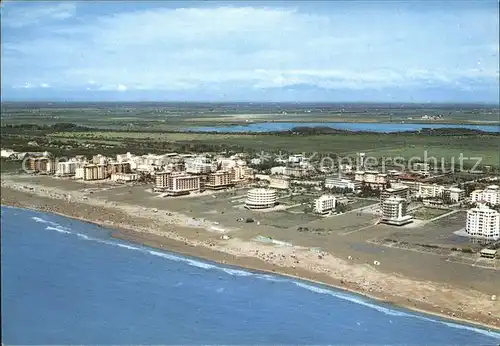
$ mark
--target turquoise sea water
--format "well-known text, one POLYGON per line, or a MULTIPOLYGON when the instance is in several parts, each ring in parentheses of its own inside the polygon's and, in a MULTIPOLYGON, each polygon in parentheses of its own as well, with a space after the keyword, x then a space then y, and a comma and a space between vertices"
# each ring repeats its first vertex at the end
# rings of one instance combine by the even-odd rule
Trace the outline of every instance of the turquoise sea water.
POLYGON ((107 229, 55 215, 2 206, 1 228, 2 246, 2 329, 4 344, 322 344, 367 345, 493 345, 500 343, 500 333, 459 324, 389 306, 346 292, 287 278, 243 270, 182 256, 112 239, 107 229))
POLYGON ((385 132, 416 131, 426 128, 432 129, 445 128, 456 128, 471 129, 489 132, 500 132, 500 125, 479 125, 425 124, 380 123, 317 123, 311 122, 307 123, 293 122, 268 122, 266 123, 253 123, 246 125, 218 126, 210 127, 191 127, 184 129, 185 131, 206 132, 221 132, 225 133, 238 132, 268 132, 287 131, 297 127, 329 127, 334 129, 352 131, 365 131, 385 133, 385 132))

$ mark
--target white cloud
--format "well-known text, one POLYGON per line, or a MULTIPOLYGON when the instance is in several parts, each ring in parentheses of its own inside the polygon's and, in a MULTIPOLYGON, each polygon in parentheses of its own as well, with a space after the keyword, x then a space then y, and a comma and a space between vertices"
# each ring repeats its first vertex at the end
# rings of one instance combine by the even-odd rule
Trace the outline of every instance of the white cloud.
POLYGON ((76 4, 68 1, 59 3, 33 3, 28 5, 27 3, 16 3, 11 1, 5 3, 2 10, 2 25, 6 27, 16 28, 20 28, 28 26, 33 26, 48 22, 65 20, 74 16, 76 11, 76 4))
MULTIPOLYGON (((234 7, 208 8, 159 9, 136 11, 123 10, 112 15, 89 17, 71 26, 60 27, 50 35, 28 40, 4 40, 2 56, 5 67, 2 71, 4 79, 12 85, 22 83, 25 79, 50 81, 50 85, 65 88, 84 88, 121 91, 132 90, 172 90, 232 88, 236 86, 251 88, 276 88, 304 84, 330 89, 377 89, 389 87, 411 87, 430 84, 463 85, 463 79, 480 79, 490 83, 498 82, 498 17, 488 12, 460 11, 449 14, 415 13, 408 11, 377 13, 353 8, 348 12, 336 11, 314 14, 290 8, 234 7)), ((64 9, 58 4, 41 16, 42 9, 31 9, 31 23, 43 18, 62 19, 74 14, 74 5, 64 9)), ((99 6, 91 3, 85 6, 99 6)))

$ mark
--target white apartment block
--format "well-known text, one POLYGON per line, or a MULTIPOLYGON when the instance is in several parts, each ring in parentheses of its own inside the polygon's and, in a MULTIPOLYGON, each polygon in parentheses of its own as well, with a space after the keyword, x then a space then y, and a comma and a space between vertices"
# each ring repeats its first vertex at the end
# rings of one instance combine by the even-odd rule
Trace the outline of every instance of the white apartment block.
POLYGON ((66 161, 68 162, 59 162, 57 163, 56 172, 55 174, 59 176, 70 176, 75 175, 77 166, 77 162, 66 161))
POLYGON ((466 233, 472 237, 484 238, 491 240, 496 240, 500 239, 500 213, 495 210, 491 209, 487 205, 480 204, 478 207, 467 210, 466 233))
POLYGON ((334 188, 349 189, 354 191, 360 188, 361 188, 361 182, 357 181, 351 181, 351 180, 334 177, 327 177, 325 180, 325 188, 334 188))
POLYGON ((271 175, 284 175, 286 171, 286 167, 284 166, 275 166, 277 167, 272 167, 270 170, 271 175))
POLYGON ((197 157, 193 158, 190 158, 185 160, 185 165, 186 171, 187 173, 198 174, 206 174, 216 170, 217 166, 216 164, 212 164, 207 158, 203 157, 197 157))
POLYGON ((453 187, 448 188, 444 189, 443 193, 443 197, 445 198, 449 198, 452 202, 458 202, 464 199, 465 195, 465 191, 459 188, 453 187))
POLYGON ((318 198, 315 201, 314 211, 319 214, 325 214, 335 209, 336 205, 336 200, 335 196, 331 195, 323 195, 318 198))
POLYGON ((440 185, 434 184, 420 184, 418 187, 418 196, 424 198, 432 198, 441 197, 443 194, 445 187, 440 185))
POLYGON ((407 214, 407 210, 408 202, 403 198, 397 196, 393 196, 386 199, 382 200, 381 204, 382 214, 382 222, 387 224, 400 226, 408 223, 412 222, 413 217, 407 214))
POLYGON ((486 187, 486 189, 482 190, 476 190, 471 193, 471 201, 478 203, 487 203, 493 205, 495 205, 500 204, 500 187, 497 185, 491 185, 486 187))

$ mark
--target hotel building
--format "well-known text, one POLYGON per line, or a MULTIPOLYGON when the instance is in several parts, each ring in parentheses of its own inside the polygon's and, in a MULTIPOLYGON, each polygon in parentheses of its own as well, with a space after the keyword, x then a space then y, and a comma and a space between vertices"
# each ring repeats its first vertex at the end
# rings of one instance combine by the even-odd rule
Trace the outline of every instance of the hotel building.
POLYGON ((382 203, 385 199, 392 197, 399 197, 405 200, 405 201, 409 201, 410 197, 410 192, 408 187, 406 186, 395 186, 397 187, 392 187, 384 190, 382 191, 380 197, 382 203))
POLYGON ((275 206, 277 202, 277 198, 276 191, 272 189, 256 188, 258 189, 252 189, 248 191, 247 198, 245 203, 245 207, 251 209, 260 209, 271 208, 275 206))
POLYGON ((327 177, 325 180, 325 188, 337 188, 348 189, 354 191, 361 188, 361 182, 357 181, 353 181, 346 179, 339 178, 333 177, 327 177))
POLYGON ((413 217, 407 214, 407 208, 408 202, 404 198, 393 196, 381 201, 382 217, 381 222, 388 224, 393 225, 401 226, 412 222, 413 217))
POLYGON ((204 186, 208 189, 216 190, 221 189, 227 188, 233 185, 233 178, 232 180, 233 175, 228 171, 216 171, 218 172, 210 173, 208 177, 208 183, 204 186))
POLYGON ((496 240, 500 239, 500 213, 495 210, 491 209, 485 205, 481 204, 477 207, 471 209, 467 211, 466 233, 472 237, 484 238, 491 240, 496 240))
POLYGON ((336 204, 336 200, 335 196, 331 195, 323 195, 318 198, 315 201, 314 211, 319 214, 325 214, 335 210, 336 204))
POLYGON ((79 175, 83 173, 83 177, 82 175, 83 180, 89 181, 94 180, 103 180, 108 178, 107 169, 107 165, 105 164, 87 164, 89 165, 85 165, 82 169, 83 171, 79 174, 78 174, 77 178, 81 178, 80 177, 79 175))
POLYGON ((75 175, 77 167, 77 162, 74 162, 68 161, 66 162, 58 162, 57 164, 56 173, 54 173, 58 176, 71 176, 75 175))
POLYGON ((473 202, 480 203, 487 203, 493 205, 495 205, 500 204, 500 189, 498 185, 491 185, 482 190, 477 190, 473 191, 471 195, 471 199, 473 202))
POLYGON ((199 191, 200 189, 200 177, 181 173, 160 172, 156 174, 155 179, 155 191, 164 191, 172 195, 176 195, 189 194, 190 192, 199 191))

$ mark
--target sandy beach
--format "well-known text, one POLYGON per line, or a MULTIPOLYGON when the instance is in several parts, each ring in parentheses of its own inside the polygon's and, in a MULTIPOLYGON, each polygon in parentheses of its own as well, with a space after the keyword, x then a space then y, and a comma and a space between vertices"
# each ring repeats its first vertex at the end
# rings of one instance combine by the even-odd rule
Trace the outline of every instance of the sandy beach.
POLYGON ((358 293, 366 296, 411 309, 500 330, 500 302, 492 299, 492 295, 478 290, 459 288, 440 282, 422 281, 396 273, 389 273, 378 270, 375 265, 354 263, 348 259, 341 258, 331 253, 323 251, 318 252, 304 246, 280 246, 243 239, 233 235, 230 228, 225 229, 220 225, 201 218, 193 218, 178 212, 151 209, 113 201, 108 201, 83 191, 71 191, 36 184, 29 181, 19 181, 6 175, 2 177, 1 204, 55 213, 117 230, 113 233, 114 237, 166 250, 250 269, 276 273, 324 284, 358 293))

